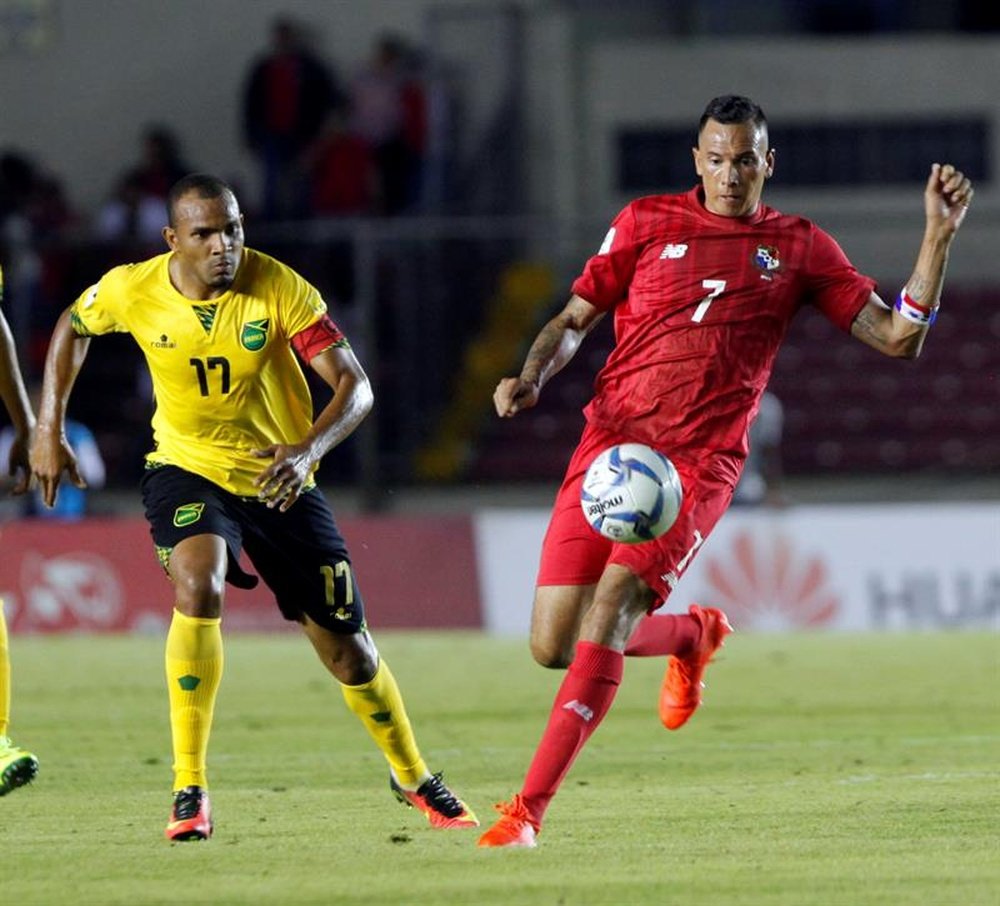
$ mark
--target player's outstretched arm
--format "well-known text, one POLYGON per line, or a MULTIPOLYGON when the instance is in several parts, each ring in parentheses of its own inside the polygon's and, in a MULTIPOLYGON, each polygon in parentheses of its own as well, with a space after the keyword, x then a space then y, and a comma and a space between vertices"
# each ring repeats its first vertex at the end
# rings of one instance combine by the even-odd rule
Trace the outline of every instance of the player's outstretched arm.
POLYGON ((604 313, 579 296, 573 295, 563 309, 543 326, 529 350, 519 376, 501 379, 492 397, 499 417, 511 417, 523 410, 535 406, 545 383, 572 359, 584 338, 601 319, 604 313))
POLYGON ((35 419, 19 367, 12 333, 4 316, 0 312, 0 397, 11 419, 15 434, 6 466, 8 474, 17 478, 11 492, 19 495, 29 488, 31 475, 28 457, 28 451, 31 434, 35 426, 35 419))
POLYGON ((852 334, 863 342, 890 356, 915 359, 920 353, 925 337, 938 309, 951 244, 964 219, 974 193, 970 180, 952 165, 934 163, 924 190, 925 214, 925 228, 914 271, 896 299, 889 308, 874 294, 852 323, 852 334))
POLYGON ((30 454, 31 469, 38 482, 45 506, 52 507, 55 503, 59 484, 64 470, 76 487, 85 488, 86 483, 79 471, 76 458, 65 436, 65 416, 70 394, 89 347, 90 338, 79 336, 72 327, 71 309, 67 309, 60 317, 53 332, 47 354, 37 426, 30 454))

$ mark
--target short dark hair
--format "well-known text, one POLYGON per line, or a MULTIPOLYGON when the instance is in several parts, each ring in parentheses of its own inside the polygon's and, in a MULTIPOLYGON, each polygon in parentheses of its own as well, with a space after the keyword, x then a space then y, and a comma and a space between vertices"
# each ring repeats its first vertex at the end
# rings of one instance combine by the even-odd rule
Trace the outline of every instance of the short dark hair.
POLYGON ((724 124, 736 124, 751 123, 755 126, 767 127, 767 120, 761 107, 749 98, 737 95, 722 95, 711 100, 706 107, 699 121, 698 128, 699 135, 709 119, 724 124))
POLYGON ((193 192, 201 199, 211 199, 218 198, 228 193, 235 198, 235 192, 229 184, 213 175, 202 173, 192 173, 181 178, 170 188, 167 198, 167 206, 168 222, 171 227, 175 226, 174 212, 177 203, 183 196, 193 192))

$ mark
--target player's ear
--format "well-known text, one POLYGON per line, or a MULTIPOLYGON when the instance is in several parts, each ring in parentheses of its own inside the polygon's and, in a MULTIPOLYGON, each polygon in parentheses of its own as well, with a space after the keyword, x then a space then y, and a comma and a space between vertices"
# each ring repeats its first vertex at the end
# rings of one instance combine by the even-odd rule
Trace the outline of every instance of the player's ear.
POLYGON ((770 148, 765 156, 766 166, 766 177, 769 178, 773 175, 776 157, 775 149, 770 148))
POLYGON ((176 232, 171 226, 163 226, 161 233, 165 242, 170 249, 172 251, 176 250, 176 232))
POLYGON ((700 156, 698 147, 693 147, 691 149, 696 172, 699 177, 703 175, 702 170, 700 156))

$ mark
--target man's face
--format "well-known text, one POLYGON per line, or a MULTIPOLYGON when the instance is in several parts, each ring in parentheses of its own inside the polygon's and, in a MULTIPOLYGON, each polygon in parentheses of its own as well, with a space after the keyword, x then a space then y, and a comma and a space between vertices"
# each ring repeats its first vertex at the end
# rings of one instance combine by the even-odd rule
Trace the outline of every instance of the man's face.
POLYGON ((174 255, 175 261, 182 275, 206 298, 223 293, 231 286, 240 262, 244 245, 242 218, 237 200, 229 191, 216 198, 200 198, 196 192, 189 192, 179 198, 174 208, 174 225, 164 228, 163 235, 174 255))
POLYGON ((765 181, 773 172, 774 152, 767 147, 768 138, 766 127, 747 123, 725 125, 709 118, 699 135, 698 146, 693 151, 695 166, 704 188, 706 209, 715 214, 730 217, 740 217, 754 213, 759 203, 765 181))

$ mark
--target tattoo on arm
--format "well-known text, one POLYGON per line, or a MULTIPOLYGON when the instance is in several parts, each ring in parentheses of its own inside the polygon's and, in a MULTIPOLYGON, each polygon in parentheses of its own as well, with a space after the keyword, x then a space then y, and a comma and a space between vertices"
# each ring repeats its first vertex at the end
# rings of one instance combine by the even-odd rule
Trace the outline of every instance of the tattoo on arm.
POLYGON ((930 287, 930 282, 921 275, 915 272, 906 283, 906 290, 908 295, 916 302, 922 302, 930 287))
POLYGON ((927 332, 927 325, 919 325, 907 321, 890 311, 869 303, 856 315, 851 327, 852 336, 884 354, 896 357, 913 358, 918 355, 927 332))
POLYGON ((872 344, 880 346, 884 344, 887 338, 884 320, 877 317, 875 313, 870 306, 865 306, 856 316, 852 325, 852 331, 856 337, 872 344))
POLYGON ((538 381, 553 361, 561 344, 564 333, 563 327, 558 322, 550 322, 542 328, 529 350, 522 371, 524 377, 533 381, 538 381))

